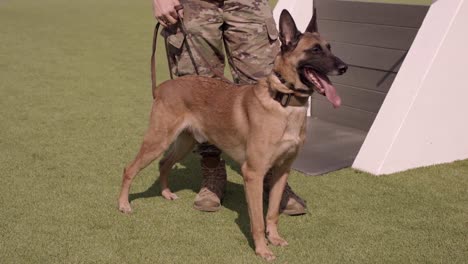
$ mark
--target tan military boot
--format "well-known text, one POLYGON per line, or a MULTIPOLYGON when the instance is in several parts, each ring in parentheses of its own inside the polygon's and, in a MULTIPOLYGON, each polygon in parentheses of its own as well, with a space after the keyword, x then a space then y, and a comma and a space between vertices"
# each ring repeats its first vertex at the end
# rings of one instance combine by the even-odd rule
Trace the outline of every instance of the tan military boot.
POLYGON ((287 184, 283 193, 280 205, 280 212, 287 215, 293 216, 306 214, 307 210, 306 201, 304 200, 295 193, 292 191, 291 187, 287 184))
MULTIPOLYGON (((306 201, 293 192, 289 184, 286 184, 285 189, 283 193, 280 205, 280 213, 292 216, 307 214, 307 210, 306 201)), ((264 186, 264 196, 267 200, 268 198, 270 188, 269 183, 272 176, 271 170, 265 175, 264 186)))
POLYGON ((218 211, 221 207, 221 200, 224 194, 227 181, 227 177, 224 160, 220 160, 216 167, 211 168, 207 166, 203 160, 204 156, 202 159, 202 174, 203 178, 200 191, 196 196, 193 207, 198 210, 208 212, 213 212, 218 211))

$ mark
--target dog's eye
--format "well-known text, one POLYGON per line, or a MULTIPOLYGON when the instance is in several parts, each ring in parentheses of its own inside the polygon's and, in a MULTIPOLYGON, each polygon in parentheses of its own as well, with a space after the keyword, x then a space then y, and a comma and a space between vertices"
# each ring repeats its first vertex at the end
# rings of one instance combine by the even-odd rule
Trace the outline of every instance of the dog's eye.
POLYGON ((319 45, 315 45, 312 49, 313 52, 318 53, 322 51, 322 47, 319 45))

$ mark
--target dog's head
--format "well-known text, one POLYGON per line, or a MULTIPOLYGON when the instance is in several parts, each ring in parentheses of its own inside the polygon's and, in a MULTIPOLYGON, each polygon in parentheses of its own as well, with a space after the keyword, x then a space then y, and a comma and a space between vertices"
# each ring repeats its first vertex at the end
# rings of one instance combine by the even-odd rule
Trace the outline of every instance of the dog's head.
POLYGON ((305 32, 301 33, 297 28, 295 23, 289 12, 285 10, 282 11, 279 24, 281 45, 281 49, 280 60, 282 65, 279 70, 286 71, 284 76, 289 82, 293 83, 298 92, 306 96, 310 95, 314 90, 327 97, 334 107, 340 106, 341 100, 337 94, 336 89, 332 84, 327 75, 339 75, 344 74, 347 70, 348 66, 341 60, 332 53, 330 44, 323 39, 318 32, 316 11, 314 7, 314 14, 305 32))

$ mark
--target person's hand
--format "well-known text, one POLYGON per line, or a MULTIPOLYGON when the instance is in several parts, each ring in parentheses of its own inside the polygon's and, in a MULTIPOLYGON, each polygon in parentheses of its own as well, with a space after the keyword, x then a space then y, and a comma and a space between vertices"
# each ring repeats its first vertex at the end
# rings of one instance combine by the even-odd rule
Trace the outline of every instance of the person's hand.
POLYGON ((179 0, 153 0, 153 12, 155 17, 164 27, 168 27, 169 26, 177 23, 179 15, 183 18, 183 10, 180 10, 179 13, 176 11, 175 6, 181 5, 180 4, 179 0))

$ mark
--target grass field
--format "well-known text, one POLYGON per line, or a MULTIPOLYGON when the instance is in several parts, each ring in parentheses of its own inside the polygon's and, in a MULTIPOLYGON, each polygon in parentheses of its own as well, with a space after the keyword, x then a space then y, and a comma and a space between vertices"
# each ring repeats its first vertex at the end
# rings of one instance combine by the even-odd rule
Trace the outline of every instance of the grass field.
MULTIPOLYGON (((123 167, 135 154, 146 126, 151 102, 149 71, 150 46, 153 23, 149 1, 99 0, 64 1, 56 0, 27 1, 0 0, 0 163, 2 183, 0 187, 0 263, 263 263, 254 254, 249 233, 248 219, 242 185, 237 166, 229 163, 229 182, 223 208, 219 213, 208 214, 192 210, 191 206, 200 182, 198 158, 192 155, 175 169, 170 182, 181 199, 172 202, 163 200, 156 183, 156 165, 152 165, 136 179, 131 197, 135 213, 127 216, 117 212, 116 203, 123 167)), ((299 217, 281 217, 281 232, 291 245, 285 248, 274 248, 280 263, 466 263, 468 255, 468 161, 420 169, 383 177, 375 177, 348 169, 318 177, 308 177, 294 172, 289 184, 309 202, 310 214, 299 217)), ((162 58, 159 64, 159 79, 168 79, 166 68, 162 58)))

